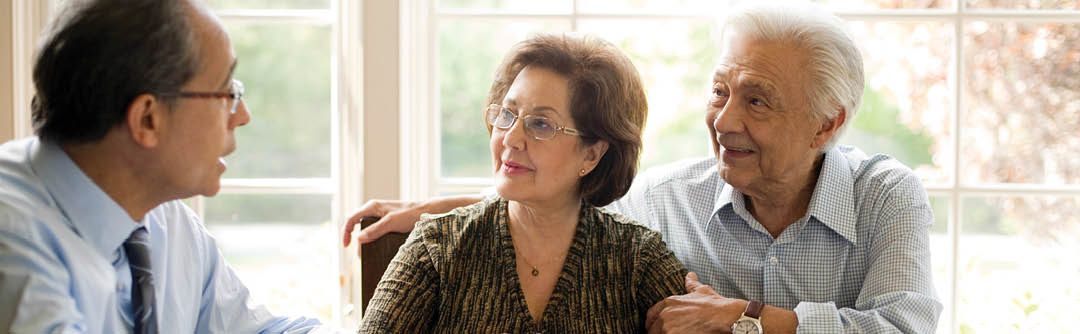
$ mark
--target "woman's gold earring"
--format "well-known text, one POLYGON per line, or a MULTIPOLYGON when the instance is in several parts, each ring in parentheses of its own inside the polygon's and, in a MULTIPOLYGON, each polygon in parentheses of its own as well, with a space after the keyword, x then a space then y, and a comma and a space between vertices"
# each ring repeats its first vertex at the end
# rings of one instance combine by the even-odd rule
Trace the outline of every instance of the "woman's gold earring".
POLYGON ((580 175, 582 176, 586 175, 586 171, 585 169, 581 169, 580 171, 580 175))

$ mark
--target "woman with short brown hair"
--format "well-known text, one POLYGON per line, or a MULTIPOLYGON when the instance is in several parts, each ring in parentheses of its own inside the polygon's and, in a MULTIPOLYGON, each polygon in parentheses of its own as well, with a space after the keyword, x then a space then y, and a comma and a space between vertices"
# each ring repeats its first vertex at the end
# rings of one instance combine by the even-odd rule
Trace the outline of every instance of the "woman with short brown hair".
POLYGON ((686 272, 656 232, 616 214, 598 209, 626 193, 635 175, 647 109, 642 83, 633 64, 617 48, 599 38, 541 34, 516 45, 500 66, 483 110, 489 132, 497 195, 473 205, 439 215, 424 217, 403 245, 378 286, 361 325, 360 332, 512 332, 576 333, 581 332, 643 332, 647 309, 667 296, 686 293, 682 282, 686 272))

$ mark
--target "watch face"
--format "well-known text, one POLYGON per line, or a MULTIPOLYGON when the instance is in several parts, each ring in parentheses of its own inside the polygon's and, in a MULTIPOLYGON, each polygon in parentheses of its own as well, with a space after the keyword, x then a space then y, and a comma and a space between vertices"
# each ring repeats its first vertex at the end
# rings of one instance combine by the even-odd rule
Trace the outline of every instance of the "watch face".
POLYGON ((736 322, 733 326, 732 329, 733 334, 760 334, 761 332, 759 327, 757 323, 753 321, 744 319, 736 322))

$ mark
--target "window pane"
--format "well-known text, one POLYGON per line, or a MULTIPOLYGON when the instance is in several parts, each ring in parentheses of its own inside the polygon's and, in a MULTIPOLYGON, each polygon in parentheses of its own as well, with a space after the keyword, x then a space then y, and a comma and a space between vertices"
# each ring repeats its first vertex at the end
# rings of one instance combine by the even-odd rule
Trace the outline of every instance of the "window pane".
POLYGON ((960 156, 961 167, 965 172, 962 180, 972 183, 1019 183, 1080 184, 1080 147, 1080 61, 1080 24, 972 22, 965 26, 964 47, 965 60, 964 109, 960 156))
MULTIPOLYGON (((748 0, 731 0, 725 1, 703 0, 650 0, 636 1, 614 0, 591 0, 587 1, 579 1, 578 6, 580 11, 590 13, 628 12, 663 13, 713 13, 717 16, 721 16, 729 9, 734 6, 754 1, 748 0)), ((846 0, 811 0, 833 10, 903 9, 927 9, 950 8, 953 1, 949 0, 940 1, 932 0, 860 0, 856 1, 846 0)))
POLYGON ((949 198, 945 196, 931 196, 930 201, 934 216, 934 224, 931 230, 930 240, 933 280, 938 299, 944 304, 943 316, 939 319, 937 333, 947 333, 951 327, 946 316, 951 310, 950 299, 951 292, 950 263, 952 259, 952 246, 951 239, 948 234, 949 214, 949 198))
POLYGON ((330 223, 331 195, 252 195, 226 194, 206 199, 205 220, 207 228, 214 236, 227 261, 250 290, 256 302, 265 304, 275 314, 302 315, 319 317, 325 322, 332 318, 333 305, 338 301, 336 224, 330 223))
POLYGON ((440 9, 467 9, 500 10, 539 13, 568 13, 572 11, 572 0, 554 0, 546 1, 524 0, 440 0, 439 5, 440 9))
POLYGON ((860 0, 856 1, 846 0, 811 0, 834 10, 862 10, 885 9, 943 9, 952 8, 954 0, 860 0))
POLYGON ((535 33, 565 31, 569 30, 569 23, 564 21, 520 20, 448 20, 440 20, 439 34, 440 97, 442 177, 491 177, 492 171, 488 135, 482 115, 485 100, 497 66, 511 46, 535 33))
POLYGON ((675 13, 679 12, 696 13, 723 13, 725 8, 729 8, 725 1, 703 0, 646 0, 636 1, 614 0, 587 0, 589 1, 578 1, 578 7, 580 11, 588 13, 636 12, 655 13, 675 13))
POLYGON ((1080 3, 1075 0, 965 0, 965 5, 969 8, 1006 9, 1071 9, 1075 10, 1080 9, 1080 3))
POLYGON ((716 43, 710 38, 711 20, 581 20, 579 27, 580 31, 594 34, 608 40, 628 54, 640 73, 646 88, 649 105, 648 123, 645 128, 642 164, 645 168, 686 158, 711 156, 710 141, 704 115, 709 83, 711 79, 717 55, 716 43))
MULTIPOLYGON (((911 10, 934 9, 951 9, 955 0, 854 0, 811 0, 811 2, 819 3, 829 10, 840 11, 895 10, 911 10)), ((756 2, 751 0, 731 0, 732 2, 737 3, 756 2)), ((723 14, 723 11, 718 12, 723 14)))
POLYGON ((329 9, 330 5, 329 0, 205 0, 213 9, 329 9))
POLYGON ((330 92, 330 27, 288 23, 256 23, 227 21, 226 24, 238 57, 237 77, 245 82, 246 89, 245 102, 252 115, 251 123, 236 130, 238 150, 230 157, 228 177, 240 178, 311 177, 330 177, 330 113, 331 109, 330 92))
POLYGON ((949 84, 953 29, 951 24, 910 22, 850 22, 849 30, 863 54, 866 85, 861 108, 840 143, 854 145, 869 154, 878 153, 888 154, 915 170, 927 184, 944 184, 950 181, 952 153, 951 137, 952 121, 952 90, 949 84))
POLYGON ((1080 228, 1080 197, 971 197, 963 200, 960 252, 958 267, 958 316, 961 332, 1003 332, 1060 333, 1073 332, 1080 324, 1080 320, 1074 312, 1080 308, 1080 289, 1076 285, 1080 277, 1080 228))

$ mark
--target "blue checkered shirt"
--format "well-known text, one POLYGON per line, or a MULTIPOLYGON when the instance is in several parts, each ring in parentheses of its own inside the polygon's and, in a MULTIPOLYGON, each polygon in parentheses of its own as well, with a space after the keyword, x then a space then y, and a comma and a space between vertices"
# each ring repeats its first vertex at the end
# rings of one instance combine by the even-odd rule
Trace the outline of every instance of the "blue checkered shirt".
POLYGON ((806 216, 795 222, 774 239, 748 211, 744 195, 719 178, 714 158, 685 161, 650 169, 637 178, 628 194, 608 207, 659 230, 671 249, 690 271, 697 272, 702 282, 710 285, 722 296, 750 300, 760 300, 770 305, 795 310, 799 333, 839 333, 843 332, 876 333, 932 333, 943 306, 936 299, 932 280, 929 235, 933 217, 926 192, 915 174, 896 160, 883 155, 868 156, 855 148, 838 146, 827 152, 806 216))

